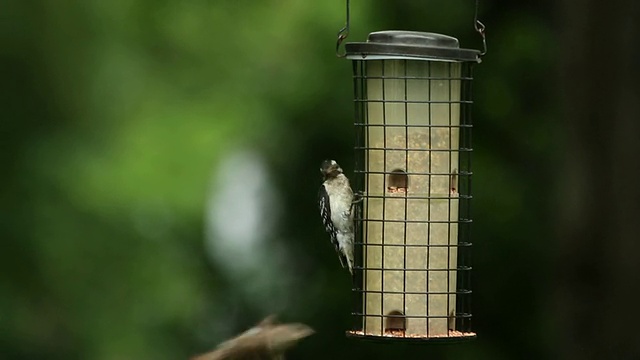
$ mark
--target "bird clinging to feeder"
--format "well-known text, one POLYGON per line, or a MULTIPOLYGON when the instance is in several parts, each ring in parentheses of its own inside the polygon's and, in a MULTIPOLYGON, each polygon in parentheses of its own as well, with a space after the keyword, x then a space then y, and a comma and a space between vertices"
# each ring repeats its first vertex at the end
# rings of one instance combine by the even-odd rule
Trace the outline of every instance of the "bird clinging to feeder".
POLYGON ((319 171, 323 174, 324 180, 319 190, 318 197, 318 203, 320 212, 325 229, 330 236, 331 241, 337 252, 342 266, 348 268, 349 272, 353 275, 354 257, 353 251, 354 241, 354 204, 361 200, 356 200, 348 179, 344 174, 342 169, 336 161, 332 160, 324 160, 319 171))

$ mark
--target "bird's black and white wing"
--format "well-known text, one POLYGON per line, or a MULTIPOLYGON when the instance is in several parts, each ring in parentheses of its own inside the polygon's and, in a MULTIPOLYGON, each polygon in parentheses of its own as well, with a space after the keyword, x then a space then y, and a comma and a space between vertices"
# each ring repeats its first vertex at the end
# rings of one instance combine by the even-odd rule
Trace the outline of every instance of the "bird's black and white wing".
POLYGON ((320 188, 318 194, 318 203, 321 217, 326 231, 330 236, 331 241, 335 248, 335 249, 339 256, 339 259, 343 267, 347 267, 347 260, 341 250, 337 237, 337 230, 331 218, 331 213, 330 199, 325 186, 324 183, 320 188))

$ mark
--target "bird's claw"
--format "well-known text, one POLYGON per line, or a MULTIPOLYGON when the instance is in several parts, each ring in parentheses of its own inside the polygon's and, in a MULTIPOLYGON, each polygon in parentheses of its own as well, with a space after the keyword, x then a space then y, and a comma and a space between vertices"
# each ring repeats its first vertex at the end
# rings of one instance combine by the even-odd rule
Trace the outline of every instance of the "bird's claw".
POLYGON ((363 191, 359 191, 354 194, 354 199, 352 202, 352 204, 355 204, 363 201, 364 199, 364 193, 363 191))

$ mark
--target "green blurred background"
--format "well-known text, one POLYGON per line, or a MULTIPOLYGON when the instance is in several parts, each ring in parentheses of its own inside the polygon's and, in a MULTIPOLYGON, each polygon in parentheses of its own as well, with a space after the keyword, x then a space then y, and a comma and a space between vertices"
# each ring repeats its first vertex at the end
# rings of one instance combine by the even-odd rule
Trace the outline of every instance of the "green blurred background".
MULTIPOLYGON (((549 243, 551 228, 549 178, 557 164, 557 107, 554 94, 557 45, 550 14, 553 2, 480 1, 480 17, 487 26, 489 52, 474 73, 474 215, 473 328, 479 335, 477 341, 456 345, 388 345, 347 340, 343 331, 350 327, 351 285, 324 233, 315 204, 320 178, 318 164, 325 158, 338 159, 349 174, 353 169, 353 116, 351 63, 334 55, 336 33, 344 24, 344 1, 267 0, 203 1, 5 1, 2 24, 3 94, 0 195, 2 249, 0 253, 0 352, 3 359, 181 359, 207 350, 273 312, 284 321, 304 322, 318 331, 288 354, 291 359, 363 359, 367 358, 484 359, 545 358, 552 347, 549 312, 549 243)), ((352 31, 347 41, 363 41, 369 32, 394 29, 438 32, 458 37, 463 47, 482 47, 473 27, 473 0, 392 1, 352 1, 352 31)))

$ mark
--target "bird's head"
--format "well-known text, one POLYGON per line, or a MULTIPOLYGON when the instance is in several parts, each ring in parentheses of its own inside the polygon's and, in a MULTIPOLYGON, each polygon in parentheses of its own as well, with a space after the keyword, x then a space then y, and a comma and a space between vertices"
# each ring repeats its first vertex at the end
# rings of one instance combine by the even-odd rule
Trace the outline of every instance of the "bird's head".
POLYGON ((326 160, 321 163, 320 171, 323 175, 325 179, 335 177, 343 173, 343 171, 336 161, 332 160, 326 160))

